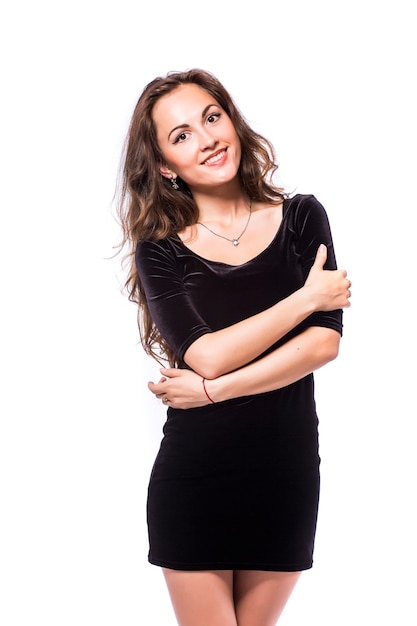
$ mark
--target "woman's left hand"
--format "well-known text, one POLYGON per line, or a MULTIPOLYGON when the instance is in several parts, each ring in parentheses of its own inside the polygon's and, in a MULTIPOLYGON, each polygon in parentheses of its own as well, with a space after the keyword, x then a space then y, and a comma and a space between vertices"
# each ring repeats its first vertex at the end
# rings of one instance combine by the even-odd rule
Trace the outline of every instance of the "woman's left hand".
POLYGON ((179 409, 186 409, 204 406, 210 403, 205 393, 202 378, 194 372, 188 369, 168 368, 161 368, 162 377, 158 383, 149 382, 148 387, 151 392, 167 406, 179 409))

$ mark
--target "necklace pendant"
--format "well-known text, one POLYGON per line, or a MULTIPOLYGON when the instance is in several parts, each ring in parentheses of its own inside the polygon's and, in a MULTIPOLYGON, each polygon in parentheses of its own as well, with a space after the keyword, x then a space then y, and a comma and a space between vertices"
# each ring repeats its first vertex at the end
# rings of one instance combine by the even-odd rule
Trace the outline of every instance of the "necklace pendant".
POLYGON ((233 239, 232 242, 233 246, 235 246, 235 247, 239 245, 239 241, 237 239, 233 239))

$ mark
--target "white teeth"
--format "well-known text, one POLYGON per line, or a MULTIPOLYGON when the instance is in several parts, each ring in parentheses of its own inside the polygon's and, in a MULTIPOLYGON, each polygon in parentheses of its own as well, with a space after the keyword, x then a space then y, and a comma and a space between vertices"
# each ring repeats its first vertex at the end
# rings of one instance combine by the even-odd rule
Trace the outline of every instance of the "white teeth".
POLYGON ((222 150, 221 152, 214 156, 204 162, 206 164, 212 164, 217 162, 222 159, 225 153, 225 150, 222 150))

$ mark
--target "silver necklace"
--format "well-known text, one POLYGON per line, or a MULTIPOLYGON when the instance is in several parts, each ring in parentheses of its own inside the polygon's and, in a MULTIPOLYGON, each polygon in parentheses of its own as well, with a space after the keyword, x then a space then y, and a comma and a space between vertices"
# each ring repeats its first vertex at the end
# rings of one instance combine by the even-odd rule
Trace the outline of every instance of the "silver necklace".
POLYGON ((210 228, 206 225, 201 222, 197 221, 197 223, 205 228, 214 235, 220 238, 222 238, 232 243, 235 247, 239 245, 239 241, 243 235, 246 231, 251 217, 252 211, 252 202, 251 200, 249 207, 249 215, 245 226, 243 230, 239 236, 234 238, 229 238, 219 234, 215 232, 210 228))

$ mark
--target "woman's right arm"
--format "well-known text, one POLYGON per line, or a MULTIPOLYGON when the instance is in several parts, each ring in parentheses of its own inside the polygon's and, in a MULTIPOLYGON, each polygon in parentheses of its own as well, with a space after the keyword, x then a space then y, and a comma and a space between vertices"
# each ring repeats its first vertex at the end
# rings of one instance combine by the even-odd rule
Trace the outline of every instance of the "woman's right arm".
POLYGON ((212 379, 232 371, 252 361, 313 313, 317 311, 332 311, 349 306, 349 283, 344 270, 323 270, 327 255, 326 246, 320 246, 313 265, 303 286, 292 294, 264 311, 218 331, 212 331, 199 316, 187 299, 187 294, 181 293, 182 281, 176 274, 175 266, 169 267, 163 250, 153 246, 151 254, 149 249, 141 250, 142 258, 137 267, 142 269, 142 281, 148 280, 147 300, 153 317, 160 331, 171 346, 183 359, 188 366, 202 377, 212 379), (185 348, 174 343, 177 339, 178 327, 182 327, 181 335, 188 337, 185 348), (172 312, 168 304, 172 304, 172 312))
POLYGON ((204 378, 215 378, 239 368, 253 360, 316 311, 329 311, 349 307, 350 283, 344 270, 323 270, 327 255, 326 246, 320 246, 313 266, 303 287, 265 311, 216 332, 206 334, 194 341, 185 353, 184 360, 191 369, 204 378))
POLYGON ((148 387, 158 399, 169 398, 169 407, 181 409, 190 409, 244 396, 250 396, 277 390, 296 382, 336 358, 339 350, 340 334, 332 328, 311 326, 276 349, 250 364, 212 380, 203 380, 196 373, 186 369, 175 368, 161 369, 162 378, 157 383, 149 382, 148 387))
POLYGON ((205 378, 215 378, 239 368, 253 360, 297 326, 311 314, 320 311, 329 311, 349 307, 350 283, 344 270, 323 270, 327 255, 326 246, 320 246, 313 266, 303 287, 270 308, 233 325, 215 332, 205 334, 193 342, 184 354, 184 360, 191 369, 205 378))

